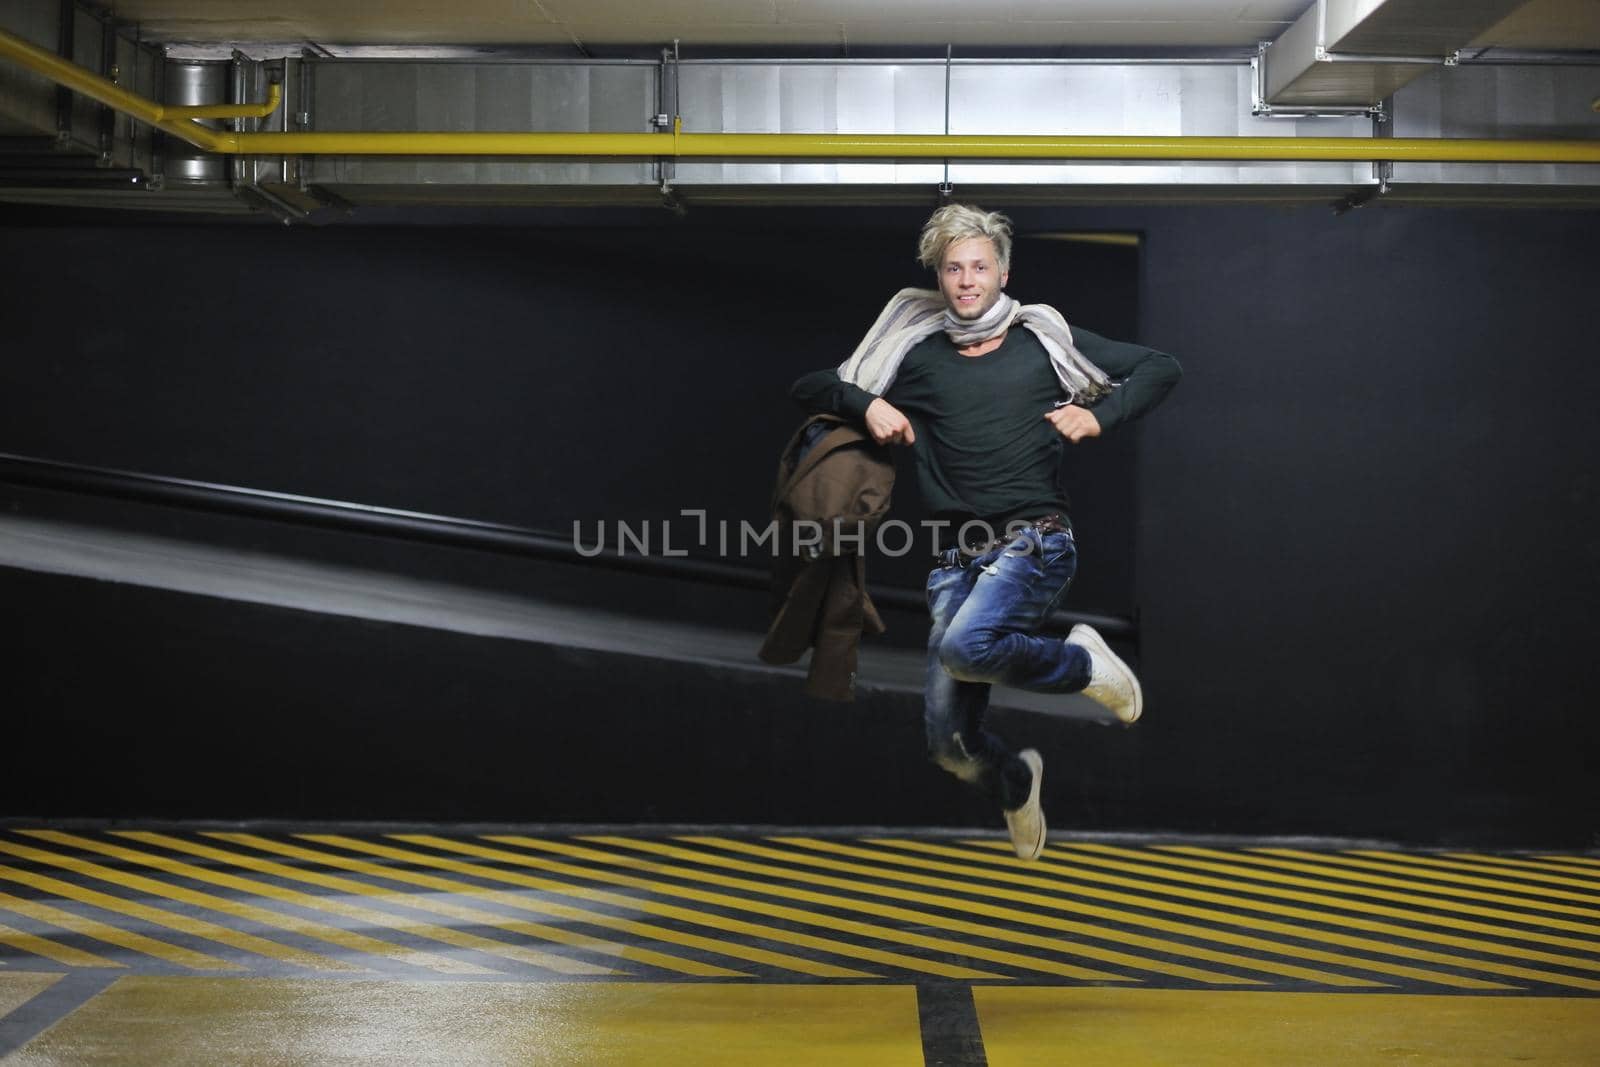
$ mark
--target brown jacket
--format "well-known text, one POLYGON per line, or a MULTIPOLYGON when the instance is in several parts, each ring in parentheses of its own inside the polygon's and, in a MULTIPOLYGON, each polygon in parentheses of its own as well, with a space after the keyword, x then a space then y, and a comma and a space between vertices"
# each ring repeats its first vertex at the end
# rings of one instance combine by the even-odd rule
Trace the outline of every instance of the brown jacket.
POLYGON ((841 701, 852 700, 859 639, 864 630, 882 634, 885 627, 868 594, 861 548, 870 542, 889 507, 895 473, 888 449, 837 417, 819 414, 803 424, 782 452, 772 509, 778 532, 774 577, 774 617, 759 656, 768 663, 795 663, 809 646, 814 649, 804 690, 812 696, 841 701))

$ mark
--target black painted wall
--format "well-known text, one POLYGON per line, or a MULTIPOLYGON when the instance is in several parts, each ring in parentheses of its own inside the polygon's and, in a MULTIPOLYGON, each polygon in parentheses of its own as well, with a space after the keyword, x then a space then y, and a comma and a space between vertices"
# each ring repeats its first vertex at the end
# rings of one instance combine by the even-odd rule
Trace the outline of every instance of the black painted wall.
POLYGON ((1146 655, 1168 722, 1139 736, 1148 802, 1163 810, 1193 809, 1188 822, 1226 828, 1240 820, 1284 830, 1553 839, 1590 844, 1600 823, 1595 785, 1600 733, 1595 714, 1600 495, 1594 468, 1600 453, 1600 373, 1593 337, 1600 214, 1463 210, 1364 210, 1342 218, 1309 210, 1152 213, 1144 326, 1148 341, 1184 352, 1189 373, 1182 401, 1145 427, 1139 571, 1146 655))
MULTIPOLYGON (((524 526, 569 536, 576 520, 585 545, 617 547, 619 521, 638 534, 646 521, 658 552, 661 520, 676 520, 674 549, 695 548, 700 524, 680 511, 704 508, 710 524, 765 523, 777 454, 803 415, 784 396, 796 376, 845 359, 890 292, 932 280, 914 261, 915 224, 862 226, 825 216, 809 227, 769 214, 725 223, 610 228, 448 227, 18 227, 0 231, 0 249, 17 267, 0 299, 18 357, 0 368, 0 451, 524 526)), ((1117 338, 1137 332, 1137 249, 1023 238, 1011 291, 1022 300, 1059 299, 1074 321, 1117 338)), ((1084 535, 1105 561, 1077 591, 1097 612, 1132 612, 1133 440, 1092 445, 1096 461, 1067 472, 1070 489, 1089 510, 1084 535)), ((921 587, 931 533, 912 558, 888 558, 873 570, 877 581, 921 587)), ((895 514, 911 522, 921 517, 907 463, 895 514)))
MULTIPOLYGON (((1130 229, 1146 238, 1136 264, 1126 251, 1040 241, 1020 245, 1012 291, 1059 304, 1074 321, 1177 353, 1188 374, 1172 401, 1129 435, 1086 448, 1072 480, 1077 521, 1099 540, 1072 599, 1083 610, 1138 610, 1148 719, 1133 731, 1062 727, 1023 716, 1002 725, 1046 753, 1051 823, 1062 828, 1308 833, 1537 844, 1588 844, 1599 825, 1592 768, 1600 748, 1593 703, 1600 546, 1594 467, 1600 375, 1589 338, 1600 219, 1594 212, 1196 207, 1015 211, 1022 230, 1130 229)), ((42 217, 0 219, 7 352, 0 366, 0 449, 535 525, 603 515, 660 516, 690 505, 760 515, 772 454, 793 421, 780 390, 796 369, 833 362, 891 287, 920 280, 905 253, 921 211, 693 212, 683 220, 596 215, 526 220, 579 226, 554 255, 549 233, 514 227, 327 228, 62 226, 42 217), (611 370, 643 322, 662 350, 643 390, 611 370), (183 311, 127 301, 128 274, 183 282, 183 311), (157 382, 140 373, 162 333, 186 338, 157 382), (573 293, 606 294, 610 309, 574 314, 573 293), (757 277, 748 260, 755 237, 776 247, 757 277), (776 358, 761 342, 777 332, 788 338, 776 358), (307 382, 323 406, 306 419, 307 382)), ((172 722, 196 724, 233 701, 229 737, 289 705, 280 726, 325 722, 335 751, 379 725, 390 758, 435 785, 420 795, 388 772, 337 785, 286 740, 267 749, 288 779, 258 767, 240 796, 186 794, 156 770, 95 796, 52 786, 47 762, 0 787, 0 812, 87 814, 991 824, 996 819, 920 763, 913 701, 885 698, 842 710, 763 684, 557 656, 547 665, 487 641, 461 653, 448 638, 235 605, 227 608, 14 574, 0 584, 21 621, 19 702, 29 747, 98 744, 109 768, 133 741, 86 729, 132 690, 173 701, 172 722), (254 666, 267 633, 282 657, 265 675, 319 677, 290 701, 226 687, 228 658, 254 666), (594 779, 630 715, 650 718, 641 747, 672 759, 627 759, 626 786, 594 779), (503 755, 529 728, 522 715, 560 725, 519 762, 503 755), (101 682, 65 676, 79 657, 122 664, 101 682), (187 657, 206 662, 215 687, 180 687, 187 657), (449 761, 428 759, 441 719, 453 731, 449 761), (407 684, 362 687, 401 660, 407 684), (352 656, 329 665, 330 626, 352 656), (474 736, 492 756, 471 764, 474 736)), ((399 560, 397 549, 369 545, 365 558, 492 582, 495 561, 399 560)), ((301 535, 125 516, 270 547, 301 535)), ((759 613, 755 600, 662 593, 663 599, 759 613)), ((547 573, 507 565, 514 586, 539 590, 547 573)), ((14 510, 50 512, 37 494, 10 494, 14 510)), ((167 727, 157 757, 194 733, 167 727)), ((894 621, 899 640, 919 638, 909 617, 894 621)))

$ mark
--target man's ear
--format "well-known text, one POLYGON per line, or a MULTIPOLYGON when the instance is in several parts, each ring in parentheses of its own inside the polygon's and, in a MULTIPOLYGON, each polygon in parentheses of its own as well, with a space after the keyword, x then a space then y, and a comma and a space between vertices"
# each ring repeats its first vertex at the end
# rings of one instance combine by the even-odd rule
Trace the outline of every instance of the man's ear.
POLYGON ((1003 271, 1002 274, 1001 288, 1003 289, 1008 285, 1009 277, 1009 271, 1003 271))

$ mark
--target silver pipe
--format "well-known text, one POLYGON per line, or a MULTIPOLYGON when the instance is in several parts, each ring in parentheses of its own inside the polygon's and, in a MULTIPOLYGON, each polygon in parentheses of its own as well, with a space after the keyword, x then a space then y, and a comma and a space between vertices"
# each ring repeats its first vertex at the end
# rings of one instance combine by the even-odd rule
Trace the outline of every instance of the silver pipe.
POLYGON ((1539 66, 1600 66, 1600 52, 1558 52, 1550 51, 1487 49, 1471 57, 1461 56, 1457 59, 1460 65, 1516 65, 1539 66), (1483 54, 1492 50, 1492 55, 1483 54))
MULTIPOLYGON (((299 101, 295 92, 296 86, 291 84, 290 76, 291 60, 286 56, 282 61, 282 90, 284 98, 278 110, 278 132, 289 133, 289 116, 299 101)), ((290 184, 290 158, 287 154, 280 157, 280 183, 286 187, 290 184)))
MULTIPOLYGON (((404 62, 408 64, 456 64, 491 65, 504 64, 560 66, 655 66, 655 61, 646 59, 614 58, 551 57, 482 54, 476 51, 464 51, 459 54, 443 55, 435 54, 413 55, 400 51, 383 54, 355 54, 311 43, 266 46, 246 45, 255 54, 251 57, 265 60, 300 56, 310 50, 318 60, 358 63, 404 62)), ((214 48, 175 47, 167 49, 167 58, 177 61, 191 62, 226 59, 234 46, 218 46, 214 48)))
MULTIPOLYGON (((1037 66, 1174 66, 1207 65, 1249 66, 1250 56, 1228 57, 1205 56, 1201 57, 1144 57, 970 58, 948 61, 954 65, 984 67, 1037 66)), ((684 65, 721 66, 733 65, 786 66, 926 66, 947 64, 947 60, 940 58, 851 58, 774 58, 762 59, 740 58, 698 58, 682 60, 684 65)))
POLYGON ((1378 65, 1452 65, 1456 60, 1451 56, 1413 56, 1336 52, 1319 49, 1316 54, 1317 62, 1356 63, 1378 65))
POLYGON ((1311 105, 1304 107, 1296 107, 1292 105, 1277 105, 1256 113, 1253 117, 1273 119, 1330 118, 1370 117, 1374 111, 1373 107, 1363 106, 1340 107, 1311 105))
MULTIPOLYGON (((953 52, 953 45, 947 43, 947 53, 945 59, 944 110, 944 132, 947 136, 950 132, 951 83, 953 52)), ((950 168, 950 161, 947 157, 944 162, 943 179, 940 188, 941 192, 948 192, 951 188, 949 176, 950 168)))
MULTIPOLYGON (((247 99, 245 80, 245 63, 249 61, 245 54, 236 49, 231 57, 230 80, 231 88, 227 102, 234 105, 247 99)), ((253 183, 254 173, 254 160, 235 156, 227 159, 231 179, 236 185, 240 183, 253 183), (248 170, 249 178, 245 177, 248 170)), ((246 128, 244 119, 238 118, 226 121, 235 133, 244 132, 246 128)))
MULTIPOLYGON (((339 62, 360 63, 404 62, 411 64, 447 64, 612 67, 657 66, 657 60, 622 58, 526 57, 464 53, 458 56, 419 55, 353 55, 334 52, 320 58, 339 62)), ((1121 57, 1025 57, 1011 58, 975 57, 953 60, 954 65, 982 67, 1040 66, 1190 66, 1197 65, 1248 66, 1250 56, 1205 56, 1121 57)), ((770 58, 727 58, 703 57, 678 60, 681 66, 844 66, 848 67, 944 65, 946 59, 922 57, 890 58, 862 57, 817 58, 792 57, 770 58)), ((219 48, 214 50, 170 49, 166 58, 190 62, 228 57, 230 51, 219 48)), ((283 58, 270 54, 278 49, 266 49, 260 58, 283 58)), ((297 54, 291 51, 285 45, 284 56, 297 54)))

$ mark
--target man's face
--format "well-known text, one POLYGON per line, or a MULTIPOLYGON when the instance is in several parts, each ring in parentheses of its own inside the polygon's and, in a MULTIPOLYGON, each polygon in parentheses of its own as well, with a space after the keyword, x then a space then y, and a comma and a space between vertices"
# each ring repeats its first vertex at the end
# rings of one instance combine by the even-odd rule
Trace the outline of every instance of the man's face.
POLYGON ((1009 277, 1000 271, 993 243, 988 238, 974 237, 951 243, 944 252, 939 270, 940 290, 950 309, 957 317, 967 320, 977 319, 989 311, 998 300, 1009 277))

